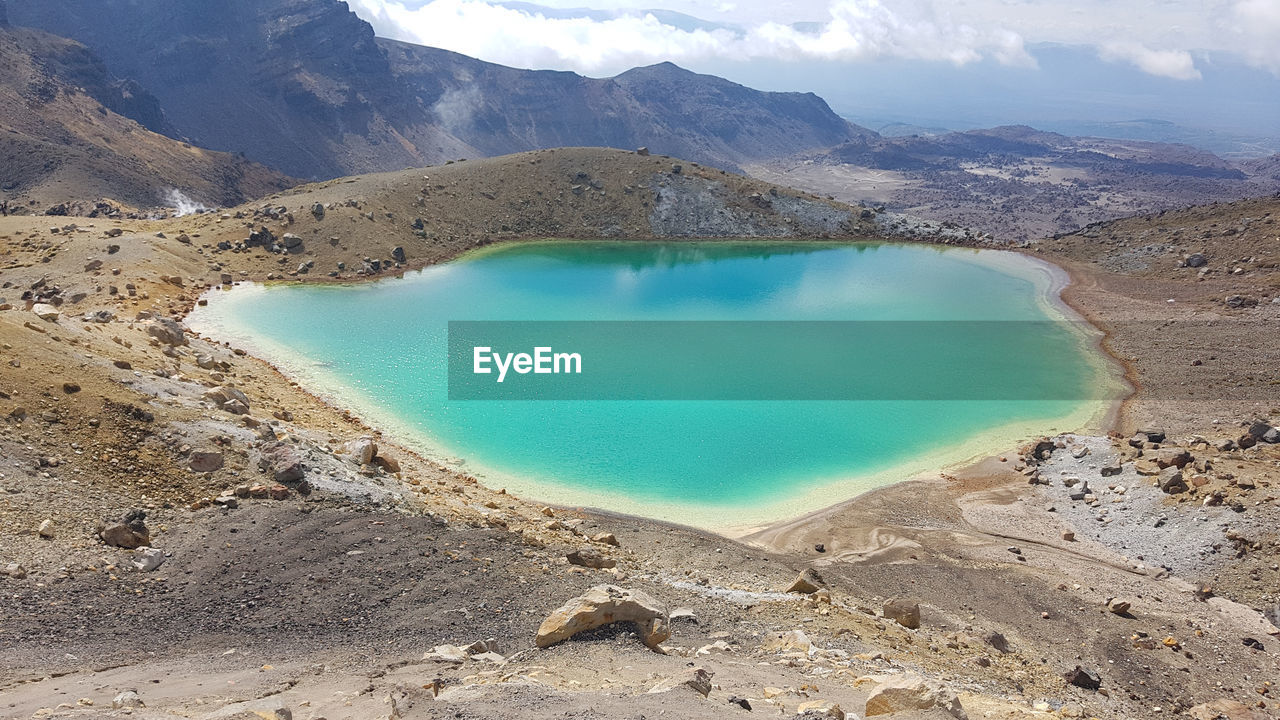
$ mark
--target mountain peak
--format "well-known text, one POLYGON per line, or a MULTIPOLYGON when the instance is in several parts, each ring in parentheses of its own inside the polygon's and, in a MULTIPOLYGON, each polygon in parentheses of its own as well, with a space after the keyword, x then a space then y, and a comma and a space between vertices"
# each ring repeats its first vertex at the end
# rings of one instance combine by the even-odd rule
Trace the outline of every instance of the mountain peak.
POLYGON ((454 53, 375 38, 373 28, 337 0, 228 0, 201 3, 164 0, 6 0, 15 22, 78 40, 102 57, 109 72, 155 94, 176 136, 216 150, 238 152, 297 177, 317 179, 418 166, 464 157, 491 156, 555 146, 641 147, 727 169, 772 158, 831 147, 862 134, 813 94, 761 92, 716 76, 697 73, 668 61, 634 69, 612 78, 589 78, 569 72, 527 71, 484 62, 454 53))

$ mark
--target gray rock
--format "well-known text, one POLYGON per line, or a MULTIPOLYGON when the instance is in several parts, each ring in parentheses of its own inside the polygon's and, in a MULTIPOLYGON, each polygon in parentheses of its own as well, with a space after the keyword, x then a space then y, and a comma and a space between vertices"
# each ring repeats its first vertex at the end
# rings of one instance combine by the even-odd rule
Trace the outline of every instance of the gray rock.
POLYGON ((264 449, 258 463, 260 469, 270 474, 273 480, 279 483, 291 483, 301 481, 305 474, 305 469, 298 453, 290 444, 278 442, 264 449))
POLYGON ((365 436, 356 440, 349 442, 346 447, 347 454, 351 455, 360 465, 370 465, 377 454, 378 448, 372 437, 365 436))
POLYGON ((135 549, 149 544, 150 538, 148 533, 141 532, 122 523, 106 526, 100 533, 101 539, 108 545, 128 549, 135 549))
POLYGON ((1101 685, 1101 678, 1096 674, 1084 669, 1080 666, 1078 666, 1064 674, 1064 677, 1069 684, 1085 689, 1092 690, 1098 690, 1101 685))
POLYGON ((147 329, 148 334, 163 343, 172 346, 181 346, 189 343, 181 326, 172 319, 160 318, 151 323, 147 329))
POLYGON ((582 595, 570 600, 550 614, 538 628, 535 641, 538 648, 546 648, 566 640, 578 633, 618 622, 628 622, 635 625, 643 642, 653 650, 670 637, 669 619, 665 608, 650 596, 642 591, 622 588, 614 585, 601 585, 592 588, 582 595))
POLYGON ((806 595, 816 592, 826 584, 817 571, 812 568, 807 568, 787 587, 786 592, 791 593, 805 594, 806 595))
POLYGON ((433 650, 424 654, 423 659, 425 661, 454 664, 463 664, 468 658, 468 651, 464 648, 452 645, 438 645, 433 650))
POLYGON ((23 579, 27 577, 27 571, 21 564, 14 562, 7 565, 4 570, 5 575, 13 579, 23 579))
POLYGON ((1256 420, 1251 422, 1247 432, 1256 439, 1263 439, 1268 432, 1275 430, 1269 423, 1263 420, 1256 420))
POLYGON ((616 560, 607 557, 595 550, 590 548, 583 548, 570 552, 566 556, 570 564, 585 567, 596 569, 606 569, 616 567, 617 563, 616 560))
POLYGON ((204 473, 213 472, 221 469, 224 465, 224 456, 221 451, 209 450, 202 450, 200 451, 193 451, 188 458, 188 465, 191 470, 195 472, 204 473))
POLYGON ((58 320, 60 316, 60 311, 52 305, 41 303, 36 303, 31 310, 36 316, 43 320, 53 322, 58 320))
POLYGON ((887 619, 892 620, 905 627, 916 630, 921 624, 921 617, 919 604, 910 600, 898 598, 892 598, 883 603, 883 616, 887 619))
POLYGON ((311 211, 314 217, 319 220, 325 218, 325 206, 321 203, 317 202, 312 206, 311 211))
POLYGON ((1200 268, 1208 264, 1207 257, 1201 253, 1194 253, 1186 257, 1185 262, 1185 266, 1193 268, 1200 268))
POLYGON ((406 263, 406 256, 404 248, 402 246, 394 247, 391 252, 393 260, 398 263, 406 263))
POLYGON ((246 395, 235 387, 223 385, 204 392, 203 397, 220 408, 236 414, 247 414, 250 403, 246 395))
POLYGON ((700 667, 686 669, 676 676, 662 681, 647 692, 651 694, 663 693, 682 688, 686 688, 698 693, 703 697, 707 697, 712 689, 711 682, 712 673, 700 667))
POLYGON ((139 547, 135 552, 135 555, 132 561, 133 566, 140 571, 144 572, 148 572, 156 570, 164 563, 166 559, 163 551, 157 548, 147 547, 139 547))
POLYGON ((1167 494, 1179 494, 1188 491, 1189 487, 1184 480, 1183 475, 1180 469, 1174 466, 1170 466, 1161 471, 1158 479, 1160 489, 1167 494))
POLYGON ((137 708, 143 708, 145 705, 138 694, 136 690, 124 690, 112 699, 112 709, 137 708))
POLYGON ((967 715, 955 693, 945 687, 912 674, 908 674, 884 681, 875 687, 866 701, 865 716, 870 717, 888 715, 903 711, 921 711, 940 710, 959 720, 967 720, 967 715))

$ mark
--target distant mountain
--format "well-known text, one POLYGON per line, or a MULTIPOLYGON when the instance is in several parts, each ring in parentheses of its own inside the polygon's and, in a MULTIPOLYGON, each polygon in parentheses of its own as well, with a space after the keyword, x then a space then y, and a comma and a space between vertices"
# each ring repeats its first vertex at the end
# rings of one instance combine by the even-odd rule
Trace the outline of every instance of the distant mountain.
POLYGON ((926 136, 864 137, 836 146, 824 156, 829 161, 880 170, 923 171, 962 170, 966 164, 1033 160, 1086 170, 1236 180, 1246 180, 1249 176, 1239 168, 1209 152, 1185 145, 1128 140, 1070 137, 1025 126, 1003 126, 995 128, 926 136))
POLYGON ((1189 145, 1060 135, 1024 126, 1005 127, 930 135, 860 138, 821 152, 804 154, 779 162, 749 165, 748 170, 756 177, 825 195, 850 203, 868 203, 941 224, 956 224, 987 232, 1003 240, 1030 241, 1052 234, 1073 231, 1092 222, 1198 204, 1269 195, 1280 189, 1280 156, 1233 163, 1189 145))
POLYGON ((174 133, 204 147, 240 153, 299 177, 321 178, 418 166, 455 158, 498 154, 563 145, 638 147, 725 167, 823 148, 872 134, 836 116, 823 100, 812 94, 759 92, 712 76, 694 74, 666 64, 637 69, 610 79, 592 79, 569 73, 517 70, 442 51, 374 38, 373 28, 336 0, 9 0, 10 20, 81 41, 104 59, 112 74, 135 81, 157 96, 174 133))
MULTIPOLYGON (((90 50, 77 43, 36 30, 7 27, 0 24, 0 121, 0 199, 7 212, 32 213, 77 203, 91 207, 99 200, 136 207, 153 207, 170 204, 166 194, 179 190, 194 201, 214 205, 236 204, 293 185, 294 181, 263 166, 225 153, 208 152, 158 133, 175 133, 155 98, 132 81, 116 79, 90 50)), ((4 5, 0 2, 0 21, 4 20, 4 5)))
POLYGON ((1069 135, 1098 137, 1116 139, 1131 139, 1162 143, 1184 144, 1207 150, 1225 159, 1240 160, 1264 157, 1280 150, 1280 135, 1274 134, 1269 137, 1253 136, 1219 130, 1186 127, 1167 121, 1152 119, 1136 119, 1127 121, 1105 122, 1093 122, 1047 121, 1035 124, 1040 127, 1069 135))
POLYGON ((1253 177, 1270 180, 1280 184, 1280 154, 1275 154, 1268 157, 1259 158, 1240 162, 1239 166, 1253 177))
POLYGON ((732 168, 743 162, 781 156, 875 135, 836 116, 822 99, 810 93, 764 93, 712 76, 695 74, 668 63, 633 69, 614 78, 592 79, 568 72, 516 70, 447 51, 381 39, 395 73, 431 111, 440 127, 486 156, 526 149, 562 146, 649 147, 654 151, 732 168))

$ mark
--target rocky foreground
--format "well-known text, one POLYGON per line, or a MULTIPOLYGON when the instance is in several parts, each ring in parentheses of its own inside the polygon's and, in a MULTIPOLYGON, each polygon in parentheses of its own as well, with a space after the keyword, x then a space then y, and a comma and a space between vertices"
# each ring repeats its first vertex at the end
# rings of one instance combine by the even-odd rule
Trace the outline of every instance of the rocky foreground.
MULTIPOLYGON (((223 213, 164 221, 0 218, 0 569, 0 715, 5 717, 306 718, 816 717, 977 718, 1272 717, 1276 677, 1280 444, 1276 444, 1275 343, 1241 328, 1275 322, 1273 248, 1247 232, 1208 238, 1140 268, 1111 268, 1107 231, 1057 240, 1046 255, 1069 266, 1080 281, 1068 297, 1104 328, 1142 390, 1118 420, 1123 435, 1056 435, 960 472, 913 480, 735 542, 692 529, 522 500, 401 448, 339 408, 330 407, 241 350, 193 335, 180 322, 205 290, 244 279, 352 280, 398 272, 498 240, 560 236, 646 238, 699 236, 852 237, 877 230, 875 214, 664 158, 604 151, 558 151, 317 185, 223 213), (1184 267, 1190 250, 1204 253, 1210 274, 1184 267), (1224 388, 1202 403, 1179 394, 1224 388), (1256 299, 1248 307, 1223 302, 1232 294, 1256 299)), ((1186 229, 1241 223, 1228 205, 1213 219, 1160 219, 1186 229)), ((1249 205, 1250 228, 1267 227, 1262 210, 1249 205)))

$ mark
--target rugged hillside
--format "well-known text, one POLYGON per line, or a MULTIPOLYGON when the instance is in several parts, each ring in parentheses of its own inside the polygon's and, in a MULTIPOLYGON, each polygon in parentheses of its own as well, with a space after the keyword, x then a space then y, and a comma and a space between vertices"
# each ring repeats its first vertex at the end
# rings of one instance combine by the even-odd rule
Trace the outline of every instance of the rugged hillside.
POLYGON ((262 166, 231 155, 206 151, 157 133, 174 131, 154 98, 133 82, 113 78, 99 59, 81 44, 35 30, 0 26, 0 182, 0 199, 7 212, 41 212, 68 204, 93 206, 98 199, 138 207, 166 205, 166 192, 177 189, 199 202, 215 205, 235 204, 294 184, 286 177, 262 166))
POLYGON ((822 148, 873 134, 836 116, 822 99, 811 93, 764 93, 712 76, 695 74, 669 63, 633 69, 614 78, 593 79, 566 72, 516 70, 447 51, 380 39, 396 72, 432 110, 437 121, 452 134, 486 154, 502 154, 521 149, 562 146, 648 147, 669 154, 731 167, 746 161, 782 156, 801 149, 822 148))
POLYGON ((376 40, 372 28, 336 0, 220 0, 200 3, 163 0, 9 0, 11 21, 76 39, 97 51, 114 74, 134 80, 157 95, 177 132, 204 147, 240 153, 299 177, 320 178, 425 165, 439 161, 566 145, 639 147, 726 167, 831 146, 867 132, 839 118, 815 95, 760 93, 717 78, 688 73, 668 65, 639 69, 613 79, 595 80, 571 74, 514 70, 435 50, 376 40))
POLYGON ((211 270, 228 254, 237 254, 237 264, 275 278, 350 279, 434 263, 489 243, 526 238, 617 238, 621 239, 755 237, 869 237, 881 232, 875 217, 856 208, 722 171, 667 157, 596 148, 560 148, 403 171, 368 175, 301 186, 219 215, 209 214, 190 220, 193 241, 208 248, 211 270))
POLYGON ((430 160, 460 154, 467 150, 433 130, 412 98, 394 79, 370 28, 339 2, 300 0, 221 0, 213 2, 62 0, 54 2, 10 2, 10 17, 14 25, 29 25, 81 41, 101 55, 114 74, 135 80, 157 94, 177 131, 203 147, 235 152, 298 176, 323 177, 428 164, 430 160))

